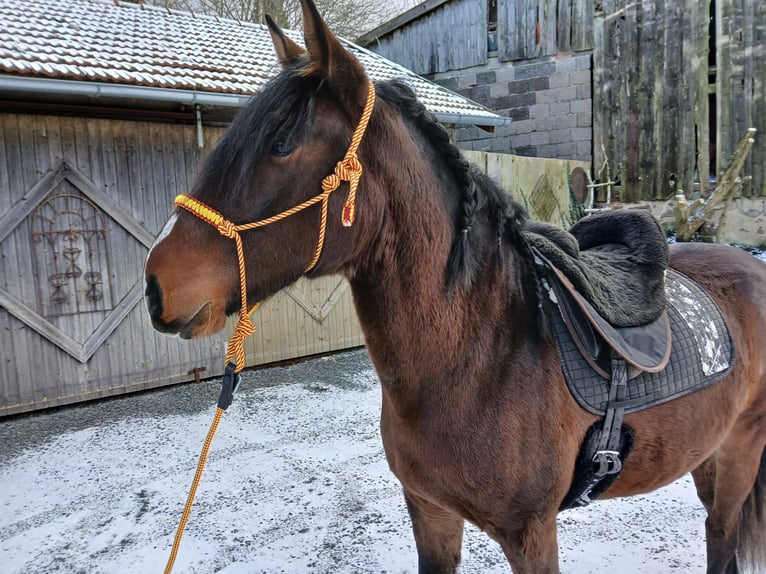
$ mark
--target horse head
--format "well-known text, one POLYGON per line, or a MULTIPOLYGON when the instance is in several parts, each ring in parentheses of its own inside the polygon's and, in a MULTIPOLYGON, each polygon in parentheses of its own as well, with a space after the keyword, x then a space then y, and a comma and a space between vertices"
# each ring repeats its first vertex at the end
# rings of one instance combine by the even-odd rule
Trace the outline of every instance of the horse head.
POLYGON ((355 219, 354 192, 360 173, 355 147, 362 116, 369 116, 375 96, 363 68, 328 29, 310 0, 302 0, 306 50, 288 38, 270 18, 266 18, 282 72, 244 107, 205 162, 189 194, 176 198, 176 209, 152 246, 145 264, 145 299, 155 329, 186 338, 201 337, 222 330, 227 316, 246 304, 260 301, 308 273, 314 276, 337 272, 347 265, 363 231, 365 215, 373 208, 369 201, 362 204, 355 219))

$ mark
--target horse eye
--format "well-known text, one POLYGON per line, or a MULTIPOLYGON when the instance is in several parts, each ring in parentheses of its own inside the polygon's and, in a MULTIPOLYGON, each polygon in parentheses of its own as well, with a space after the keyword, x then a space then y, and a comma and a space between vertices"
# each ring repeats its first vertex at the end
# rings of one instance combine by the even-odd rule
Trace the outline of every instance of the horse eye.
POLYGON ((273 142, 271 148, 271 153, 276 156, 285 157, 289 155, 293 152, 293 148, 290 143, 284 140, 278 139, 273 142))

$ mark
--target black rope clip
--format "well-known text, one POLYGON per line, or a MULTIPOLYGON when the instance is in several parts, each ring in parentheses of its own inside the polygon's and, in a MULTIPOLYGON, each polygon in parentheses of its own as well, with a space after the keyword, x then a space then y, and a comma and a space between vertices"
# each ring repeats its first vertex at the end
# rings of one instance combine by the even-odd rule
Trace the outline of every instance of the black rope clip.
POLYGON ((236 364, 230 361, 225 368, 223 376, 221 392, 218 401, 218 408, 219 408, 225 411, 231 404, 233 400, 233 395, 239 387, 241 382, 241 376, 239 373, 235 373, 236 364))

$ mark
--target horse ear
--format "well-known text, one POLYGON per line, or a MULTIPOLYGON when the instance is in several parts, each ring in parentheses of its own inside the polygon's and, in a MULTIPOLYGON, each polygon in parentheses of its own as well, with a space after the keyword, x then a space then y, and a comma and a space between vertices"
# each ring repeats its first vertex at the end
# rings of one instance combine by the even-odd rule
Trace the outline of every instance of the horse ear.
POLYGON ((265 17, 274 46, 275 51, 283 69, 289 68, 302 56, 306 54, 305 50, 285 35, 282 30, 269 15, 265 15, 265 17))
POLYGON ((301 0, 303 19, 304 37, 310 61, 310 67, 306 72, 318 74, 330 80, 333 86, 343 92, 355 92, 361 88, 362 93, 366 93, 365 71, 354 56, 346 50, 325 24, 312 0, 301 0))

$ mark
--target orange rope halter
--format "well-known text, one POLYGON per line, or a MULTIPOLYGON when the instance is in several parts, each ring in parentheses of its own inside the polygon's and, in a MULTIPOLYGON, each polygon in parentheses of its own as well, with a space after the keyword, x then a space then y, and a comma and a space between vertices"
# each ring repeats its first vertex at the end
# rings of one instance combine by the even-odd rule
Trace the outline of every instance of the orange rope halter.
POLYGON ((309 271, 315 267, 321 254, 325 237, 329 196, 344 181, 349 181, 349 191, 342 213, 342 225, 349 228, 355 220, 355 199, 357 187, 363 171, 357 156, 357 151, 374 108, 375 92, 372 82, 368 82, 368 94, 363 112, 344 158, 337 163, 333 173, 322 180, 322 193, 296 206, 271 217, 247 224, 235 225, 220 213, 194 198, 184 194, 179 195, 174 199, 174 204, 190 212, 217 229, 222 235, 235 241, 239 268, 241 304, 238 321, 227 349, 223 386, 214 418, 205 440, 180 522, 178 526, 169 558, 164 573, 169 574, 172 570, 180 545, 181 540, 202 475, 210 446, 222 415, 231 402, 233 393, 239 382, 239 372, 244 366, 245 361, 244 342, 256 329, 249 316, 260 306, 260 301, 247 310, 246 272, 243 247, 240 232, 261 227, 280 221, 321 201, 321 217, 317 247, 311 261, 305 271, 309 271))
POLYGON ((351 142, 344 158, 337 163, 333 173, 325 177, 322 182, 322 192, 306 201, 269 218, 245 224, 235 225, 220 213, 194 198, 184 194, 178 195, 173 203, 178 206, 187 210, 214 227, 223 235, 235 241, 239 268, 241 305, 238 322, 227 350, 226 362, 236 359, 236 373, 242 369, 245 361, 244 340, 256 330, 249 316, 259 304, 247 310, 246 276, 244 254, 240 232, 266 226, 287 218, 311 206, 321 202, 321 217, 317 245, 314 255, 305 272, 312 270, 316 265, 322 252, 326 231, 329 196, 339 187, 342 181, 349 181, 349 190, 342 214, 342 225, 349 228, 355 220, 355 198, 358 185, 363 169, 357 155, 357 151, 365 132, 374 107, 375 90, 372 82, 368 82, 368 93, 366 103, 358 125, 352 136, 351 142))

